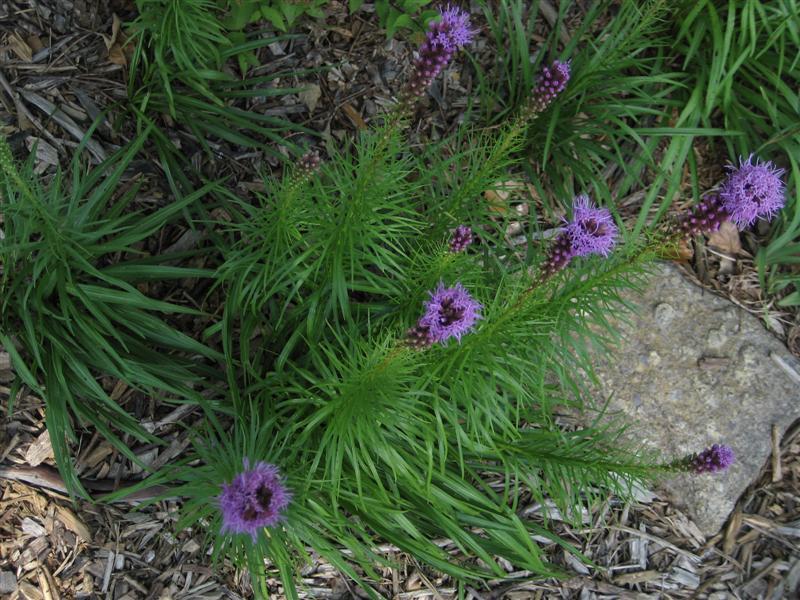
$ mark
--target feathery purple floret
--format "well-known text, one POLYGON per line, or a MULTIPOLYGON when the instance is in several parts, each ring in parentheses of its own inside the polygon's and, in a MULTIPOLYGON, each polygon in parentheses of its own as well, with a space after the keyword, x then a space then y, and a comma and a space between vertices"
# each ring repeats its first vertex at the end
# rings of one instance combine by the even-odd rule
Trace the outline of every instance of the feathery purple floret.
POLYGON ((551 65, 543 67, 538 77, 535 85, 532 91, 532 108, 534 112, 541 112, 545 110, 566 87, 569 80, 571 72, 569 62, 564 62, 556 60, 551 65))
POLYGON ((452 58, 455 52, 470 43, 475 33, 470 27, 469 15, 459 7, 447 6, 441 13, 441 19, 430 23, 429 30, 424 41, 420 47, 418 57, 414 64, 414 70, 408 85, 407 94, 412 97, 418 97, 422 95, 434 79, 452 58))
POLYGON ((480 311, 482 305, 471 297, 468 291, 459 283, 448 289, 441 282, 436 290, 430 293, 430 299, 425 304, 425 313, 419 321, 417 329, 425 332, 431 343, 436 342, 442 343, 453 337, 460 341, 462 336, 473 328, 477 320, 481 318, 480 311))
POLYGON ((473 236, 471 228, 465 225, 461 225, 457 227, 452 236, 449 243, 450 251, 454 253, 458 253, 464 251, 473 241, 473 236))
POLYGON ((290 502, 292 495, 283 483, 278 466, 258 461, 252 469, 249 465, 249 460, 245 458, 243 462, 244 470, 236 476, 230 484, 223 484, 218 500, 222 516, 221 532, 226 533, 248 533, 255 542, 259 530, 276 525, 282 518, 282 512, 290 502))
POLYGON ((748 227, 760 218, 770 219, 783 207, 785 200, 785 191, 781 176, 785 171, 776 167, 770 162, 760 162, 751 154, 746 160, 740 157, 740 164, 738 168, 731 166, 728 177, 721 187, 719 194, 723 205, 731 220, 741 229, 748 227))
POLYGON ((735 455, 731 447, 725 445, 715 444, 700 453, 692 456, 689 465, 690 470, 696 474, 701 474, 707 472, 713 473, 723 471, 729 468, 735 462, 735 455))
POLYGON ((564 230, 570 241, 571 256, 584 256, 590 254, 600 254, 607 257, 615 244, 618 231, 609 209, 595 207, 586 194, 576 197, 573 204, 573 217, 564 230))

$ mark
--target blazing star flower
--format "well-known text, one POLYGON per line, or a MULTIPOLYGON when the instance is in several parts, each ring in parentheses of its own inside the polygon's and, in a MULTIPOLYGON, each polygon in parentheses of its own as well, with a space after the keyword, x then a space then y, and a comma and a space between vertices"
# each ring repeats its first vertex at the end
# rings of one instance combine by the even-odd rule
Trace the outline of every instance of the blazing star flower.
POLYGON ((608 209, 595 207, 587 195, 581 195, 574 199, 573 208, 573 218, 566 226, 565 231, 570 241, 570 248, 572 256, 584 256, 590 254, 600 254, 607 257, 615 244, 618 230, 608 209))
POLYGON ((453 233, 449 245, 451 253, 458 253, 464 251, 473 241, 473 236, 471 228, 465 225, 459 225, 453 233))
POLYGON ((726 470, 735 462, 735 455, 731 447, 725 445, 715 444, 700 453, 690 456, 688 460, 688 470, 696 474, 701 474, 707 472, 713 473, 726 470))
POLYGON ((283 482, 277 466, 260 461, 251 469, 247 458, 243 460, 244 470, 236 476, 230 484, 223 484, 218 500, 222 515, 222 533, 248 533, 255 542, 259 530, 276 525, 282 518, 282 512, 290 502, 292 495, 283 482))
POLYGON ((441 19, 430 23, 429 30, 424 41, 419 50, 419 55, 414 64, 414 70, 408 85, 407 93, 411 97, 421 97, 433 80, 450 61, 454 53, 470 43, 475 33, 470 27, 469 14, 457 7, 448 5, 441 13, 441 19))
POLYGON ((760 218, 771 219, 783 207, 785 200, 785 191, 781 176, 785 170, 777 168, 770 162, 753 161, 754 155, 751 154, 746 160, 740 157, 740 165, 737 169, 731 165, 728 177, 721 187, 719 194, 723 205, 730 218, 741 230, 753 224, 760 218))
POLYGON ((569 62, 564 62, 556 60, 551 65, 543 67, 532 90, 531 105, 532 112, 536 113, 544 111, 566 87, 571 75, 569 62))
POLYGON ((436 290, 430 293, 430 300, 425 303, 425 313, 419 321, 417 328, 425 331, 431 342, 444 342, 454 336, 459 342, 462 336, 473 328, 477 320, 481 318, 479 311, 483 306, 473 299, 465 288, 459 282, 453 288, 447 288, 441 282, 436 290))

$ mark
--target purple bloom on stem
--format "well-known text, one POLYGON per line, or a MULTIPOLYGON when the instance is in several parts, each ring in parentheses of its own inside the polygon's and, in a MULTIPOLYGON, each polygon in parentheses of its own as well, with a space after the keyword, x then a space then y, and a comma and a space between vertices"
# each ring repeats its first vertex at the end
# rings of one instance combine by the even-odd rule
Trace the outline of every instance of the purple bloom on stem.
POLYGON ((752 153, 746 160, 740 157, 740 165, 737 169, 731 165, 728 177, 721 187, 719 194, 723 205, 731 220, 742 230, 751 225, 759 218, 771 219, 783 206, 785 201, 785 191, 781 176, 785 171, 776 167, 770 162, 753 161, 752 153))
POLYGON ((449 62, 456 51, 470 43, 475 33, 470 27, 469 15, 460 8, 448 5, 442 13, 439 21, 431 22, 426 37, 419 50, 419 55, 414 64, 414 70, 408 85, 407 94, 412 97, 417 97, 421 96, 434 79, 449 62))
POLYGON ((437 22, 431 22, 429 36, 435 40, 441 46, 454 51, 459 50, 470 43, 475 33, 470 27, 469 14, 456 6, 448 5, 441 13, 441 19, 437 22))
POLYGON ((450 251, 454 253, 458 253, 464 251, 473 241, 473 236, 471 228, 465 225, 461 225, 456 228, 449 243, 450 251))
POLYGON ((481 318, 479 311, 483 306, 473 299, 466 289, 459 282, 453 288, 447 288, 441 282, 436 290, 430 293, 430 300, 425 303, 425 313, 419 321, 417 328, 425 331, 431 343, 436 342, 442 343, 453 337, 460 341, 462 336, 473 328, 477 320, 481 318))
POLYGON ((696 474, 701 474, 707 472, 713 473, 723 471, 729 468, 735 462, 735 455, 731 447, 725 445, 715 444, 700 453, 692 456, 689 463, 689 470, 696 474))
POLYGON ((551 65, 543 67, 538 77, 535 85, 532 91, 532 106, 533 112, 541 112, 545 110, 566 87, 571 75, 569 62, 564 62, 556 60, 551 65))
POLYGON ((569 238, 572 256, 584 256, 590 254, 600 254, 607 257, 615 244, 618 229, 609 210, 605 208, 599 208, 594 206, 588 196, 581 195, 574 199, 573 208, 573 219, 566 225, 565 232, 569 238))
POLYGON ((276 525, 282 518, 282 512, 290 502, 292 495, 283 482, 278 467, 259 460, 251 470, 249 461, 246 457, 243 462, 244 470, 233 478, 231 484, 222 484, 222 491, 218 498, 222 516, 222 533, 248 533, 255 542, 259 530, 276 525))

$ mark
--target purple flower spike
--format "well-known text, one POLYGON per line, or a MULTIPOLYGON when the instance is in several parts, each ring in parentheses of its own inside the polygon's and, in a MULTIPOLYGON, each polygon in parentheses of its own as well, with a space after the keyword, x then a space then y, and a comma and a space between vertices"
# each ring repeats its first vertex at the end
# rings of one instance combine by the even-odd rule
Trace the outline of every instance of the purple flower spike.
POLYGON ((453 288, 446 288, 442 282, 434 292, 430 292, 430 300, 425 303, 425 313, 419 321, 417 328, 425 331, 431 343, 436 342, 442 343, 454 336, 459 342, 462 336, 473 328, 477 320, 481 318, 479 311, 483 306, 473 299, 465 288, 459 282, 453 288))
POLYGON ((473 241, 473 236, 471 228, 465 225, 462 225, 457 227, 452 236, 449 245, 451 253, 458 253, 464 251, 473 241))
POLYGON ((282 512, 290 502, 292 495, 283 483, 278 467, 261 461, 257 462, 253 468, 249 468, 249 461, 246 457, 243 462, 244 470, 236 476, 230 484, 223 484, 221 493, 218 498, 222 516, 221 532, 226 533, 248 533, 255 542, 259 530, 276 525, 283 517, 282 512))
POLYGON ((532 91, 532 110, 537 113, 544 111, 566 87, 571 75, 569 62, 564 62, 556 60, 550 66, 544 66, 532 91))
POLYGON ((731 447, 725 445, 715 444, 700 453, 692 456, 689 465, 689 469, 696 474, 700 474, 708 472, 713 473, 726 470, 735 462, 735 455, 731 447))
POLYGON ((407 94, 411 97, 421 97, 433 80, 449 62, 456 51, 470 43, 475 33, 470 27, 469 15, 460 8, 448 5, 441 13, 441 20, 431 23, 426 38, 419 50, 419 55, 414 64, 414 70, 408 85, 407 94))
POLYGON ((760 218, 771 219, 783 207, 785 200, 785 189, 781 177, 785 170, 777 168, 770 162, 753 161, 752 153, 746 160, 740 157, 740 166, 736 168, 731 166, 727 180, 723 184, 719 193, 724 207, 730 218, 741 230, 753 224, 760 218))
POLYGON ((730 218, 719 195, 713 193, 708 195, 697 205, 680 218, 679 224, 681 232, 686 236, 691 236, 703 233, 710 233, 718 230, 722 223, 730 218))
POLYGON ((319 169, 321 162, 321 160, 319 152, 315 150, 310 150, 297 160, 297 168, 303 175, 309 175, 319 169))
POLYGON ((618 231, 611 214, 608 209, 593 206, 588 196, 582 195, 575 198, 573 205, 573 219, 566 225, 565 232, 569 238, 572 256, 585 256, 591 254, 599 254, 607 257, 615 244, 618 231))

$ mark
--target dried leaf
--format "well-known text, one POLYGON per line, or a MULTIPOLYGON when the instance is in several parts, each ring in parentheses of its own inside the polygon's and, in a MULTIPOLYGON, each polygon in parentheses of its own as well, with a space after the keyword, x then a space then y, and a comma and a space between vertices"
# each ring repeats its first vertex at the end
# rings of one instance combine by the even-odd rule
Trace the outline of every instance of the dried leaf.
POLYGON ((321 95, 321 89, 319 85, 313 84, 309 84, 305 89, 298 94, 301 101, 307 106, 309 113, 313 113, 317 105, 321 95))
POLYGON ((112 20, 112 31, 111 36, 101 33, 103 39, 107 49, 110 51, 117 41, 121 28, 121 21, 117 15, 113 13, 112 20))
POLYGON ((742 249, 739 231, 737 227, 730 221, 724 221, 718 230, 711 233, 708 237, 708 244, 715 249, 732 257, 738 255, 742 249))
POLYGON ((355 108, 349 103, 345 103, 342 107, 345 113, 357 129, 366 129, 367 125, 361 116, 355 108))
POLYGON ((487 190, 483 193, 485 200, 490 204, 490 209, 501 214, 506 214, 509 210, 509 200, 515 191, 526 189, 526 186, 524 182, 512 180, 500 182, 493 189, 487 190))
POLYGON ((26 41, 34 53, 39 51, 43 49, 44 45, 40 38, 36 34, 32 34, 26 37, 26 41))
POLYGON ((121 21, 118 16, 114 13, 112 24, 112 33, 110 37, 101 33, 108 51, 108 58, 109 62, 122 66, 128 66, 133 51, 133 47, 127 43, 127 37, 121 29, 121 21))

